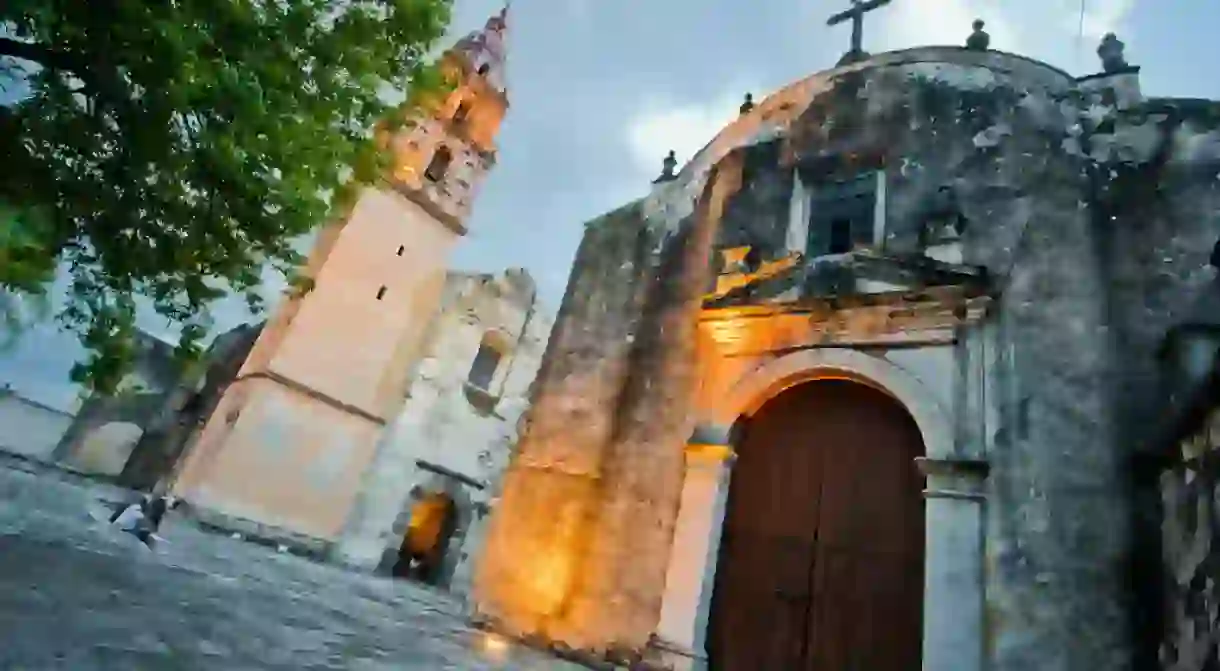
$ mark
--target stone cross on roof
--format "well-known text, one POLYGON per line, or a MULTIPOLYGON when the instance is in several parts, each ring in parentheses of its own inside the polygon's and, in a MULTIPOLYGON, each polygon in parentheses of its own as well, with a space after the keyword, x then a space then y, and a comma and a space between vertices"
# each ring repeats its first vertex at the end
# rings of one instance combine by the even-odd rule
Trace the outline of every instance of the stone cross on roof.
POLYGON ((867 58, 867 53, 862 49, 863 31, 863 21, 866 13, 880 8, 889 4, 893 0, 851 0, 852 4, 851 8, 836 14, 829 19, 827 25, 833 26, 848 20, 852 20, 852 39, 850 51, 845 54, 838 64, 842 65, 867 58))

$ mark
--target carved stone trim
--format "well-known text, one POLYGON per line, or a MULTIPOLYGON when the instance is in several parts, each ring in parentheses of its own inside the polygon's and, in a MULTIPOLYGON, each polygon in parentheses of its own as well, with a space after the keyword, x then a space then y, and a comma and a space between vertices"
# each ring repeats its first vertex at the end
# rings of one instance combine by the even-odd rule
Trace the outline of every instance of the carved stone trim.
POLYGON ((898 342, 907 343, 928 340, 942 341, 960 327, 980 321, 986 316, 991 300, 985 296, 969 297, 960 293, 935 291, 917 294, 902 292, 869 295, 843 300, 785 305, 705 309, 700 320, 700 331, 715 343, 721 356, 752 352, 784 350, 811 346, 850 343, 871 344, 898 342))
POLYGON ((983 493, 944 489, 924 489, 922 495, 927 499, 948 499, 978 501, 983 501, 987 498, 983 493))
POLYGON ((914 461, 920 472, 928 478, 927 487, 923 492, 923 496, 928 499, 948 499, 980 502, 986 500, 983 485, 990 471, 990 463, 981 459, 960 457, 940 458, 917 457, 914 461))
POLYGON ((1110 78, 1137 75, 1141 72, 1141 67, 1129 65, 1115 72, 1100 72, 1084 76, 1076 77, 1076 83, 1082 84, 1110 78))
POLYGON ((245 374, 235 379, 233 383, 249 380, 263 379, 271 381, 324 404, 367 420, 379 426, 383 426, 387 423, 384 418, 352 404, 339 400, 299 382, 286 377, 274 371, 264 370, 245 374))
POLYGON ((417 468, 449 478, 477 490, 482 490, 486 489, 486 483, 480 481, 446 467, 423 460, 416 460, 417 468))
POLYGON ((974 478, 980 480, 986 479, 990 471, 990 464, 987 460, 972 458, 947 458, 941 459, 925 457, 918 457, 914 460, 922 475, 931 477, 944 476, 974 478))
POLYGON ((731 430, 727 427, 716 424, 701 424, 696 425, 685 447, 686 460, 688 466, 700 464, 710 465, 717 464, 731 464, 735 461, 737 456, 731 443, 730 434, 731 430))
POLYGON ((397 179, 389 178, 385 182, 392 191, 417 205, 456 235, 464 237, 469 232, 465 223, 453 214, 446 211, 427 195, 425 186, 421 184, 417 186, 405 183, 397 179))

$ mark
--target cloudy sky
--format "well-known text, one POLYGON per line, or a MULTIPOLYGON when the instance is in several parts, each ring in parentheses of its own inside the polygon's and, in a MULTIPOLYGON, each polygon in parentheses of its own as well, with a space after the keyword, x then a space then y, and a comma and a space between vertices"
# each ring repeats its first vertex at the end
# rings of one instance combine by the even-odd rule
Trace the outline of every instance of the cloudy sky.
MULTIPOLYGON (((794 80, 833 65, 849 44, 850 26, 826 27, 826 18, 849 5, 848 0, 517 0, 512 6, 509 64, 511 108, 501 136, 500 162, 476 204, 471 236, 462 245, 456 262, 463 267, 526 266, 535 274, 549 303, 557 307, 582 230, 580 223, 646 192, 667 150, 673 148, 681 161, 691 156, 734 116, 746 90, 758 98, 794 80)), ((1143 67, 1142 82, 1148 94, 1220 98, 1220 57, 1220 43, 1211 33, 1220 21, 1218 0, 1086 0, 1083 43, 1079 38, 1081 0, 897 0, 871 14, 865 28, 865 48, 872 52, 926 45, 963 44, 976 17, 986 20, 994 48, 1041 59, 1080 75, 1099 70, 1095 49, 1101 35, 1113 30, 1127 43, 1128 60, 1143 67)), ((454 31, 467 31, 500 6, 499 0, 457 0, 454 31)))
MULTIPOLYGON (((557 308, 584 221, 646 192, 669 148, 684 160, 705 144, 735 113, 745 91, 759 98, 789 82, 831 66, 849 45, 849 26, 826 27, 826 18, 849 5, 847 0, 515 0, 510 18, 509 77, 511 108, 500 138, 500 161, 477 202, 470 234, 454 260, 458 268, 488 270, 521 265, 533 272, 551 309, 557 308)), ((975 17, 986 19, 994 48, 1042 59, 1079 75, 1100 69, 1094 51, 1101 34, 1114 30, 1127 44, 1128 60, 1143 67, 1142 83, 1147 94, 1220 98, 1220 42, 1212 34, 1220 16, 1218 0, 1086 0, 1083 40, 1079 39, 1081 0, 896 0, 871 15, 865 30, 865 48, 873 52, 932 44, 962 45, 975 17)), ((0 384, 7 381, 37 399, 63 407, 73 395, 65 380, 73 343, 43 334, 14 353, 0 354, 0 384)), ((477 27, 501 6, 501 0, 457 0, 452 28, 454 38, 477 27)), ((218 328, 235 325, 246 317, 236 312, 220 314, 218 328)))

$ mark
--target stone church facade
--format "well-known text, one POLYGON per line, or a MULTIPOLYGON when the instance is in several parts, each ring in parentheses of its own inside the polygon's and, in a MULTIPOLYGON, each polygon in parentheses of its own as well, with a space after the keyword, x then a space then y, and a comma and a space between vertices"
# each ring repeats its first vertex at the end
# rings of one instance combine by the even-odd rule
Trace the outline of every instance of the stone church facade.
POLYGON ((524 269, 511 269, 497 275, 453 271, 448 277, 440 312, 429 327, 422 356, 415 362, 407 400, 381 439, 381 448, 361 487, 360 507, 336 543, 337 557, 350 566, 386 574, 401 571, 403 542, 420 523, 421 503, 440 496, 450 505, 452 520, 436 541, 437 567, 424 579, 460 595, 468 591, 470 567, 479 550, 483 523, 517 435, 517 423, 528 404, 529 391, 539 368, 552 323, 550 316, 541 310, 534 281, 524 269))
POLYGON ((1013 670, 1154 668, 1159 641, 1140 638, 1158 604, 1138 588, 1164 579, 1142 539, 1161 535, 1145 504, 1160 485, 1140 477, 1165 413, 1166 340, 1202 297, 1218 290, 1207 262, 1220 233, 1220 103, 1146 96, 1112 35, 1102 47, 1103 72, 1081 78, 1020 55, 991 50, 975 35, 969 48, 929 47, 851 58, 749 105, 677 173, 667 169, 650 194, 587 224, 513 460, 506 473, 475 580, 477 611, 490 626, 587 657, 655 661, 675 668, 1013 670))

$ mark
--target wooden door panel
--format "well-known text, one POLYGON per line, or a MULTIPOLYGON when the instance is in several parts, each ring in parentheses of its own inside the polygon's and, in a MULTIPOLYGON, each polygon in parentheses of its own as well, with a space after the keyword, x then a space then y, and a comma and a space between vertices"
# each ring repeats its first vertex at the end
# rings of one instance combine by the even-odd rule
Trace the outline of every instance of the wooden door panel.
POLYGON ((842 381, 813 383, 790 390, 764 405, 751 419, 740 446, 731 482, 709 627, 708 646, 712 669, 719 671, 793 670, 798 671, 906 671, 919 668, 921 639, 923 514, 919 483, 912 459, 923 451, 917 430, 906 412, 891 399, 870 388, 842 381))
POLYGON ((922 590, 911 591, 914 581, 919 580, 921 564, 913 566, 906 557, 889 554, 869 554, 851 550, 821 547, 815 561, 815 584, 809 662, 802 668, 811 671, 858 671, 885 670, 904 671, 920 669, 922 590))
POLYGON ((717 590, 716 598, 725 602, 722 607, 714 603, 713 635, 709 646, 719 661, 718 669, 795 669, 807 652, 805 639, 812 596, 812 586, 807 569, 813 548, 804 540, 763 537, 746 533, 722 537, 722 551, 734 558, 717 590))

